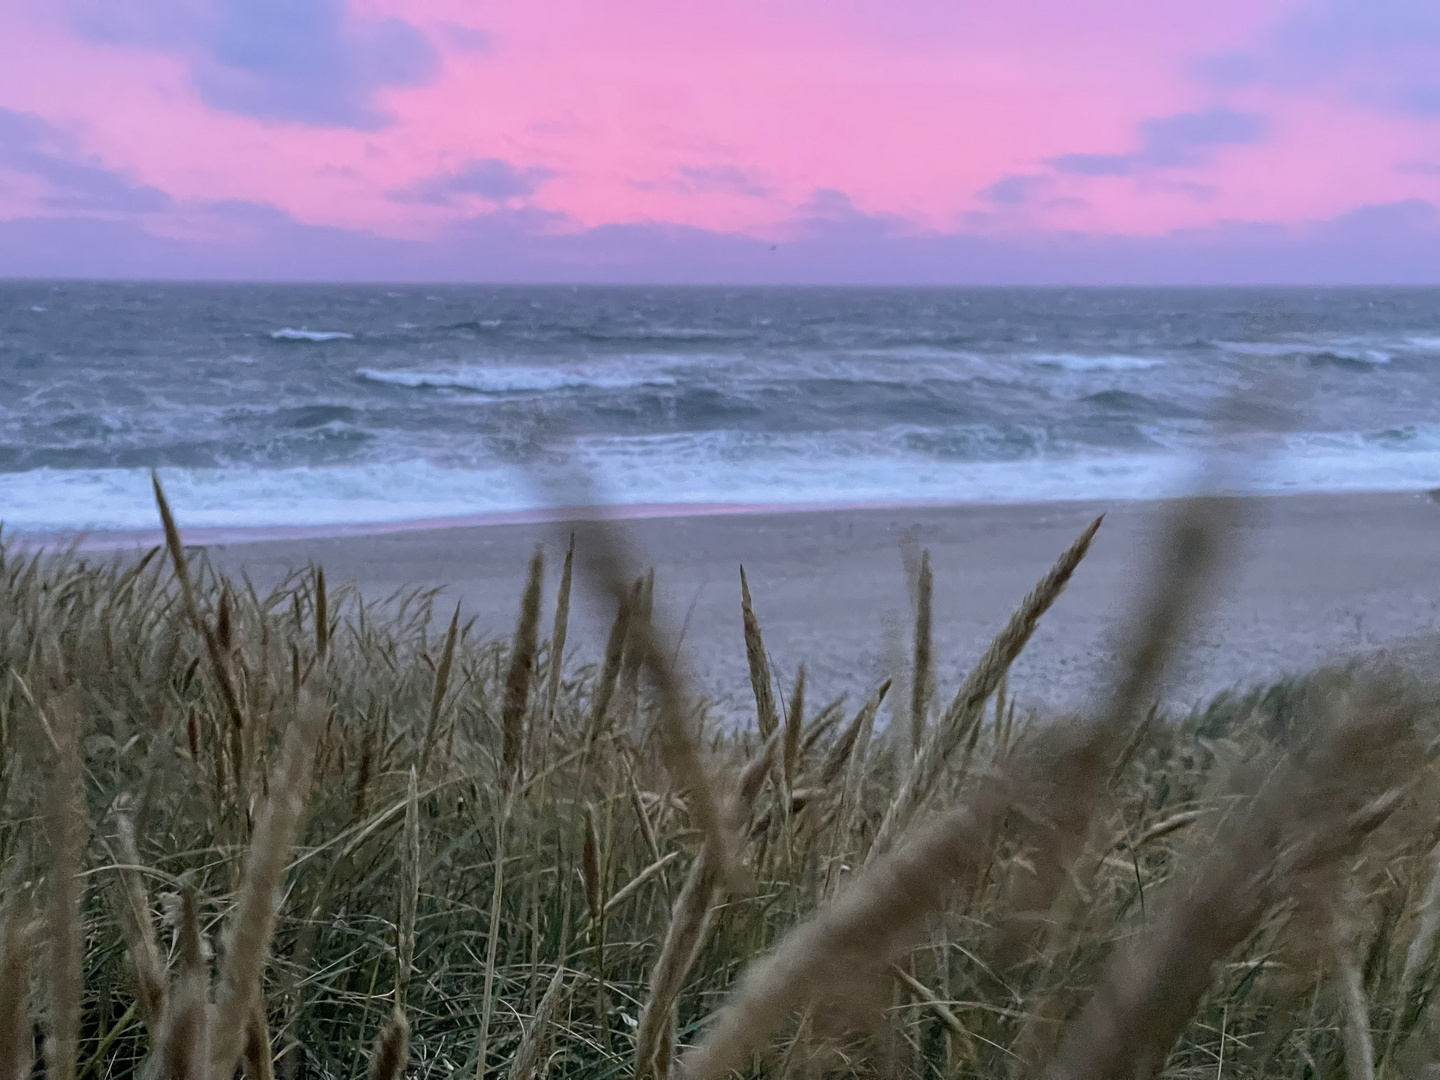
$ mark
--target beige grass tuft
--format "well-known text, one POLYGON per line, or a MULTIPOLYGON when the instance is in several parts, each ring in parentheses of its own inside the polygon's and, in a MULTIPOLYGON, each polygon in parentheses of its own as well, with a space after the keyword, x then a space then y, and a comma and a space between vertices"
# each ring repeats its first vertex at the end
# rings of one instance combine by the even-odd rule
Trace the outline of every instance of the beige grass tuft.
POLYGON ((400 1080, 404 1075, 408 1062, 410 1029, 404 1013, 398 1006, 393 1011, 378 1035, 367 1072, 367 1080, 400 1080))
POLYGON ((29 894, 16 875, 9 875, 3 906, 0 910, 0 1080, 29 1080, 33 1064, 33 1027, 30 1009, 30 984, 34 929, 31 922, 33 916, 29 894))
POLYGON ((1055 603, 1084 557, 1103 520, 1103 515, 1094 519, 1028 595, 974 667, 921 748, 912 770, 908 773, 891 802, 871 848, 871 857, 885 853, 911 822, 933 792, 941 774, 957 749, 964 744, 982 717, 984 705, 1033 634, 1041 617, 1055 603))
POLYGON ((537 640, 544 562, 542 549, 537 546, 531 559, 516 629, 511 648, 502 708, 501 721, 503 739, 502 756, 504 775, 508 778, 519 778, 523 773, 522 750, 526 742, 525 721, 538 644, 537 640))

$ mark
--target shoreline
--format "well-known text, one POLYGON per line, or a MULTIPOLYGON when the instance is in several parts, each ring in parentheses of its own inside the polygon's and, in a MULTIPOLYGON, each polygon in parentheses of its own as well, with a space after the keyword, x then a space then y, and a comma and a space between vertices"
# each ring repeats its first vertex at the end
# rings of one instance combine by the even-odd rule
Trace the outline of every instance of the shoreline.
MULTIPOLYGON (((619 522, 679 518, 917 509, 955 509, 968 506, 1026 505, 1030 503, 990 503, 955 500, 900 500, 868 502, 712 503, 665 503, 609 504, 504 511, 449 517, 352 524, 202 528, 186 528, 178 520, 187 548, 311 540, 345 539, 516 525, 561 525, 569 523, 614 521, 619 522)), ((86 551, 118 551, 149 548, 165 543, 162 529, 149 530, 78 530, 63 532, 9 532, 21 549, 29 550, 51 545, 86 551)))
MULTIPOLYGON (((175 511, 187 548, 350 539, 470 529, 611 521, 626 522, 670 519, 843 513, 979 511, 1009 507, 1062 507, 1080 505, 1163 506, 1186 496, 1099 499, 1091 497, 1068 499, 966 500, 962 499, 787 502, 769 503, 731 502, 605 504, 536 508, 389 522, 342 524, 185 528, 182 510, 175 511)), ((0 535, 17 550, 30 551, 48 547, 100 552, 143 550, 165 543, 158 525, 144 530, 75 530, 31 532, 4 530, 0 535)), ((1367 497, 1411 497, 1440 503, 1439 487, 1318 492, 1237 491, 1234 496, 1249 501, 1367 497)))

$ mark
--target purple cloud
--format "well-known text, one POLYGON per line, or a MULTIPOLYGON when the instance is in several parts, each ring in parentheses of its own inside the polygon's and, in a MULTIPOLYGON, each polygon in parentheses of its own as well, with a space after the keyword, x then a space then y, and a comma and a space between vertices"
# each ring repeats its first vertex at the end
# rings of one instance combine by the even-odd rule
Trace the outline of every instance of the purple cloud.
POLYGON ((1219 86, 1271 85, 1286 89, 1337 91, 1350 99, 1386 111, 1427 118, 1440 116, 1440 6, 1428 0, 1314 0, 1292 7, 1250 48, 1201 57, 1194 69, 1201 78, 1219 86))
POLYGON ((986 201, 999 206, 1014 206, 1027 203, 1044 187, 1048 180, 1046 176, 1019 174, 1011 174, 1002 177, 979 192, 979 197, 986 201))
POLYGON ((192 85, 204 102, 220 110, 261 119, 318 126, 375 129, 385 126, 390 118, 374 104, 375 94, 386 87, 420 85, 438 74, 438 57, 425 36, 404 20, 392 18, 356 22, 348 18, 343 0, 68 0, 72 23, 81 35, 92 41, 142 47, 181 54, 188 60, 192 85))
POLYGON ((530 195, 543 183, 556 175, 553 171, 539 167, 521 168, 499 158, 474 159, 455 171, 422 179, 404 188, 389 192, 387 197, 394 202, 438 206, 452 206, 459 197, 476 196, 498 203, 530 195))
POLYGON ((771 189, 757 181, 744 171, 732 165, 713 165, 700 167, 682 166, 677 170, 680 186, 691 192, 705 194, 718 193, 739 195, 749 197, 762 198, 772 194, 771 189))
POLYGON ((0 168, 30 175, 40 180, 49 189, 41 199, 47 207, 73 211, 144 213, 168 209, 173 201, 168 194, 155 187, 136 183, 123 174, 85 160, 71 139, 34 113, 20 113, 0 108, 0 168))
POLYGON ((1267 134, 1268 124, 1263 116, 1217 107, 1205 112, 1191 112, 1142 121, 1137 130, 1139 149, 1129 153, 1070 153, 1054 158, 1050 164, 1057 172, 1085 176, 1125 176, 1156 169, 1189 167, 1204 164, 1216 149, 1223 146, 1255 144, 1267 134))
POLYGON ((213 240, 152 235, 137 219, 109 220, 73 216, 0 221, 0 276, 320 280, 750 283, 907 284, 1440 284, 1440 208, 1422 200, 1367 206, 1335 218, 1295 228, 1239 221, 1151 236, 1017 231, 1003 234, 906 232, 895 218, 861 212, 841 192, 820 192, 793 225, 791 240, 777 245, 744 235, 662 224, 610 225, 585 229, 561 216, 532 209, 502 209, 456 221, 436 243, 398 240, 362 231, 304 224, 272 205, 233 202, 187 206, 187 220, 199 228, 212 221, 213 240))

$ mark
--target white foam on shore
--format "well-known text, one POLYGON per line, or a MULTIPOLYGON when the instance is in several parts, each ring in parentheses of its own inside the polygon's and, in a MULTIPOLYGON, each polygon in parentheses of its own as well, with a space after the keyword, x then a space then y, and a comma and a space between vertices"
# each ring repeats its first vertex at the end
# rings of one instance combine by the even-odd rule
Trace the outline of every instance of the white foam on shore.
MULTIPOLYGON (((809 442, 792 446, 736 443, 723 448, 674 435, 577 445, 573 458, 584 474, 594 478, 594 490, 557 500, 566 505, 701 507, 798 507, 943 502, 988 503, 1152 499, 1181 494, 1193 477, 1194 457, 1162 454, 990 461, 946 461, 914 454, 844 451, 809 442)), ((367 527, 541 512, 564 487, 564 475, 533 475, 500 461, 460 468, 412 460, 325 467, 162 469, 162 477, 181 522, 192 529, 354 531, 367 527)), ((1254 493, 1425 491, 1440 487, 1440 435, 1436 431, 1405 429, 1366 436, 1294 435, 1270 458, 1235 454, 1226 475, 1243 477, 1241 490, 1254 493)), ((156 519, 147 469, 40 469, 0 474, 0 519, 6 532, 58 534, 84 530, 131 531, 153 529, 156 519)))

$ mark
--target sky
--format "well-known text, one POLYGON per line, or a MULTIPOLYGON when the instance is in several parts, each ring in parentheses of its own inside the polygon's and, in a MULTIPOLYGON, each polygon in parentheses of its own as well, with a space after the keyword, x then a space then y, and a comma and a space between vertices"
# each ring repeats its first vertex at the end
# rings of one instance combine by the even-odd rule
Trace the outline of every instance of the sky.
POLYGON ((6 0, 0 17, 0 276, 309 280, 969 284, 1440 284, 1440 0, 560 0, 6 0))

